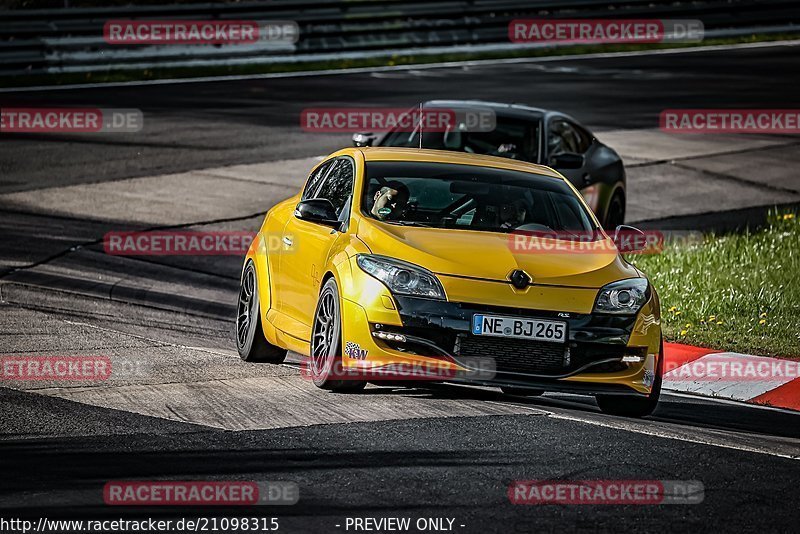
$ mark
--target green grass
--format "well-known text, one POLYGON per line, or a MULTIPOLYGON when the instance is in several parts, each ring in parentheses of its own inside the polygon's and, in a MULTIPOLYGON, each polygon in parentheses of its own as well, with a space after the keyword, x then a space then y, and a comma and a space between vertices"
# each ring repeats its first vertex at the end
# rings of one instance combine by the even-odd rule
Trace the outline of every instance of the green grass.
POLYGON ((667 340, 744 353, 800 358, 800 219, 796 213, 775 213, 770 214, 768 226, 757 232, 719 236, 707 235, 701 243, 669 246, 660 254, 628 258, 648 274, 661 299, 662 325, 667 340))
POLYGON ((727 38, 708 39, 700 43, 628 44, 574 45, 527 49, 511 51, 451 53, 430 55, 388 55, 384 57, 333 60, 310 62, 233 66, 130 70, 111 70, 91 73, 43 74, 26 75, 11 77, 0 80, 0 87, 21 87, 43 85, 60 85, 86 83, 100 83, 238 75, 248 75, 338 69, 391 66, 418 65, 442 62, 513 58, 567 56, 581 54, 604 52, 620 52, 646 50, 701 47, 714 45, 748 43, 798 39, 798 33, 751 35, 727 38))

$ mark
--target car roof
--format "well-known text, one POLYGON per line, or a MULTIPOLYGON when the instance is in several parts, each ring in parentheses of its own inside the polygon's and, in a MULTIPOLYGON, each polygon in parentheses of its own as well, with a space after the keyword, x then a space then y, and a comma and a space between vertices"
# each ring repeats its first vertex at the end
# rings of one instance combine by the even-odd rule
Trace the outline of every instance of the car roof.
POLYGON ((501 157, 472 154, 463 152, 443 150, 393 147, 360 147, 344 150, 357 150, 362 153, 365 161, 395 161, 441 163, 468 165, 497 168, 538 174, 564 180, 563 176, 550 167, 501 157))

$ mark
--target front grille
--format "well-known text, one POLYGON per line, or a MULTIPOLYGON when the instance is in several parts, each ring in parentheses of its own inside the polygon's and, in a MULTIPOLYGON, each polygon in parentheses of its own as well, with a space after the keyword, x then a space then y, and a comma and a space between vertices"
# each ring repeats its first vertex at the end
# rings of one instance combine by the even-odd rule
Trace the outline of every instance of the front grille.
POLYGON ((496 372, 558 375, 566 372, 565 360, 566 348, 564 344, 518 339, 461 335, 456 345, 456 355, 461 357, 490 358, 496 362, 496 372))

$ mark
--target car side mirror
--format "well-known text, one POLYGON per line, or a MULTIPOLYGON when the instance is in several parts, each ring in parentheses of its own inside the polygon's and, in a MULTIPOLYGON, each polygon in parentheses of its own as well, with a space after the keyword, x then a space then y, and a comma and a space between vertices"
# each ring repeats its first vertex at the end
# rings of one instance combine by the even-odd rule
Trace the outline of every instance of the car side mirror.
POLYGON ((315 223, 333 227, 338 227, 340 223, 334 207, 330 200, 322 198, 314 198, 302 201, 297 204, 294 214, 296 218, 315 223))
POLYGON ((550 166, 559 169, 577 169, 583 167, 584 163, 584 155, 573 153, 562 153, 552 156, 550 159, 550 166))
POLYGON ((615 230, 612 238, 616 246, 620 253, 635 253, 647 250, 648 246, 648 239, 646 234, 639 229, 628 225, 619 225, 615 230))
POLYGON ((376 141, 377 137, 374 133, 366 133, 360 132, 358 133, 354 133, 352 137, 352 142, 355 147, 364 147, 373 146, 373 143, 376 141))

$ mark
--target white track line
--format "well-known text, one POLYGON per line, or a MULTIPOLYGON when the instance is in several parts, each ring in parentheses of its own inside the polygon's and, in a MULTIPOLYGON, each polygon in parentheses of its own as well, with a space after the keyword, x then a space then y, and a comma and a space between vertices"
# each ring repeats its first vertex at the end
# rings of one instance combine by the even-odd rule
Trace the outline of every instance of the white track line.
POLYGON ((690 53, 790 46, 800 46, 800 40, 784 40, 753 43, 702 46, 696 47, 618 52, 610 52, 540 57, 457 61, 391 66, 370 67, 277 73, 172 79, 102 83, 61 85, 62 86, 37 86, 14 88, 0 88, 0 93, 9 93, 33 91, 50 91, 112 87, 122 87, 175 84, 219 82, 334 75, 429 69, 448 67, 476 66, 566 61, 656 55, 665 55, 690 53))

